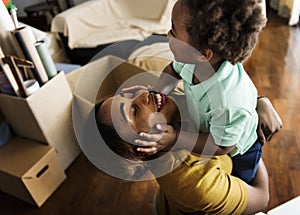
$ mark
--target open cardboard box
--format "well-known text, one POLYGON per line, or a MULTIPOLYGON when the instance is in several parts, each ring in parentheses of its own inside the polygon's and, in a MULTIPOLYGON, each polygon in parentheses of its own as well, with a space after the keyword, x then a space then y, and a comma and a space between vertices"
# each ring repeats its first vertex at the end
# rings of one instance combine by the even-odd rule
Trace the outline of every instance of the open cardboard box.
POLYGON ((72 124, 71 108, 73 96, 65 76, 64 72, 61 72, 51 79, 32 95, 26 98, 17 97, 4 94, 0 94, 0 107, 1 111, 7 120, 15 134, 18 136, 28 138, 54 147, 57 151, 59 159, 64 169, 68 167, 81 151, 76 140, 72 124))
POLYGON ((51 195, 66 178, 64 171, 57 157, 56 151, 53 147, 45 145, 26 139, 18 137, 14 137, 0 149, 0 189, 5 192, 32 204, 40 207, 51 195))

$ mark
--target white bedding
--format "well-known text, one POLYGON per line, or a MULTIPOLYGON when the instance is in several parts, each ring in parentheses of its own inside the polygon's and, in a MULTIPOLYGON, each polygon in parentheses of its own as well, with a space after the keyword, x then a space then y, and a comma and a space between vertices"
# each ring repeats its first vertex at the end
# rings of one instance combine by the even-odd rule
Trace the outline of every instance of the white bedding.
POLYGON ((59 32, 68 38, 68 45, 71 49, 76 48, 92 48, 97 46, 103 44, 130 39, 139 39, 141 40, 154 33, 161 34, 166 34, 171 26, 171 11, 176 0, 90 0, 67 10, 59 14, 52 19, 51 30, 53 32, 59 32))

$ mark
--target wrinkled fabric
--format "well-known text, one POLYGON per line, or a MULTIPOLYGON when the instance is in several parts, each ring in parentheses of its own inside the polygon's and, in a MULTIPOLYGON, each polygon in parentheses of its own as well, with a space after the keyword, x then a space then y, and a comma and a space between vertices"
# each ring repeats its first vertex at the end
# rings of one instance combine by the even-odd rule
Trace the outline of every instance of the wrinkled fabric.
POLYGON ((51 31, 63 33, 63 35, 68 37, 68 45, 71 49, 76 48, 92 48, 102 44, 105 44, 123 40, 140 38, 141 40, 154 33, 159 34, 166 34, 171 26, 171 12, 176 0, 121 0, 91 0, 78 5, 63 12, 54 17, 51 26, 51 31))

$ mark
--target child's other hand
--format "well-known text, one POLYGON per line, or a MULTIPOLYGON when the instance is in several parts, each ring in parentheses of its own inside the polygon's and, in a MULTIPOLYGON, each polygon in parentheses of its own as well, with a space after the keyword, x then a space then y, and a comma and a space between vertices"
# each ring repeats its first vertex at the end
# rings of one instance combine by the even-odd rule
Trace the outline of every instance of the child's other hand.
POLYGON ((131 93, 136 92, 140 90, 152 90, 153 88, 153 87, 149 85, 147 86, 139 85, 135 85, 135 86, 124 88, 122 90, 123 93, 131 93))
POLYGON ((137 151, 142 152, 148 155, 151 155, 156 153, 174 144, 176 140, 176 135, 177 137, 176 130, 170 125, 165 125, 157 124, 155 128, 161 132, 154 134, 153 134, 141 132, 140 135, 144 140, 136 140, 135 143, 143 147, 139 147, 138 146, 137 151))

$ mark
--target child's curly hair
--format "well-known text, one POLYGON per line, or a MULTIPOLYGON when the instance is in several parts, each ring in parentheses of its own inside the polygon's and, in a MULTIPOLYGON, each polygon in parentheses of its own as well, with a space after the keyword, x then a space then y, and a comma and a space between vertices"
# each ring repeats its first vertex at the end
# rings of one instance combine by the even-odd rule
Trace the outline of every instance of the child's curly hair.
POLYGON ((210 48, 220 57, 229 61, 234 64, 243 61, 250 56, 254 48, 257 43, 259 34, 265 25, 267 20, 263 14, 261 4, 261 0, 182 0, 184 9, 190 14, 189 20, 185 20, 187 24, 186 28, 192 46, 200 51, 206 48, 210 48))

